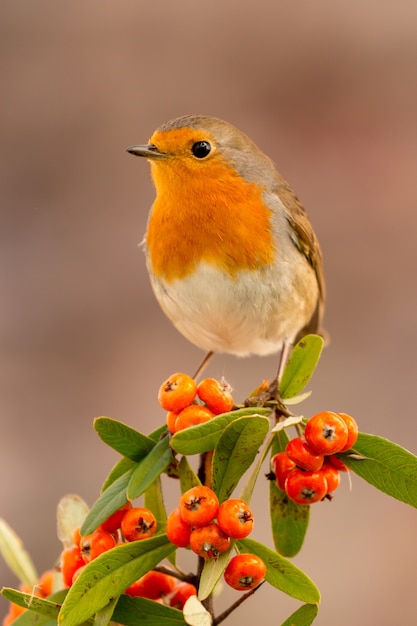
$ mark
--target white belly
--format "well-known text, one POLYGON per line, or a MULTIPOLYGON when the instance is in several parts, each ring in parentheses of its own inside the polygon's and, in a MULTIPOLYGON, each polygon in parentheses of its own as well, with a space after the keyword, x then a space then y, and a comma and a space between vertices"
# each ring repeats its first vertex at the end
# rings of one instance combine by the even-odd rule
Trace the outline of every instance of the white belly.
POLYGON ((291 341, 312 315, 317 297, 317 284, 313 271, 303 269, 301 289, 298 277, 282 268, 279 273, 273 268, 259 272, 244 271, 235 279, 207 264, 201 264, 191 276, 167 283, 151 276, 151 282, 156 297, 162 309, 178 330, 190 341, 206 351, 224 352, 242 356, 250 354, 266 355, 279 351, 284 340, 291 341))

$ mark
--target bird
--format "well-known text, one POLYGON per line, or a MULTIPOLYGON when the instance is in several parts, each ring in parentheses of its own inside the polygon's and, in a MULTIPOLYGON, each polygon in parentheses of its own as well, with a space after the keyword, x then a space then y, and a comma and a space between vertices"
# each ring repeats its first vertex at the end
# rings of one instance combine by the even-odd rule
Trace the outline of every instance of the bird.
POLYGON ((191 342, 208 353, 204 363, 216 352, 239 356, 281 354, 308 333, 324 334, 322 326, 325 298, 322 252, 308 215, 290 186, 269 157, 244 133, 230 123, 215 117, 191 114, 182 116, 162 124, 154 131, 147 144, 133 145, 126 149, 128 153, 147 159, 150 163, 156 197, 150 211, 143 243, 151 285, 157 301, 177 330, 191 342))

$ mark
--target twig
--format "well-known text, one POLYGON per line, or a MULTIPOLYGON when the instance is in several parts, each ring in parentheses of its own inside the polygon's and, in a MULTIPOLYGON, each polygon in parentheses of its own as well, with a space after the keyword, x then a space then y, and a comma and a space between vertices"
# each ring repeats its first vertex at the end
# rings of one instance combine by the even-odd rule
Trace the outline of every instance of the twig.
POLYGON ((213 621, 213 626, 217 626, 223 621, 235 610, 247 599, 255 593, 262 585, 266 581, 262 581, 259 585, 245 594, 241 597, 235 602, 231 605, 222 613, 216 617, 213 621))

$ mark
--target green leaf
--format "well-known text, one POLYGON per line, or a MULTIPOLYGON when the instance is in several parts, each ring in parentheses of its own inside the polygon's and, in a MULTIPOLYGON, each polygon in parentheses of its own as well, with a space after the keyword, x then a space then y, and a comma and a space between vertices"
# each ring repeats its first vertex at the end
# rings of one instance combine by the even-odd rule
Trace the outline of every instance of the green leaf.
POLYGON ((148 455, 139 462, 130 479, 127 490, 128 499, 135 499, 144 493, 156 478, 168 468, 173 459, 169 438, 170 437, 166 436, 158 442, 148 455))
POLYGON ((317 604, 320 600, 320 595, 319 591, 310 578, 303 572, 286 559, 267 547, 251 539, 237 540, 237 544, 241 552, 246 552, 254 554, 260 557, 264 562, 267 568, 266 576, 265 577, 268 583, 290 596, 307 603, 312 604, 317 604))
POLYGON ((405 503, 417 508, 417 457, 407 450, 388 440, 371 434, 359 433, 358 439, 352 451, 345 454, 338 455, 342 461, 358 475, 381 491, 405 503), (359 459, 349 456, 353 453, 367 458, 359 459))
POLYGON ((103 492, 114 482, 124 474, 130 470, 136 467, 136 463, 130 459, 124 457, 118 461, 112 469, 107 477, 104 482, 102 487, 101 492, 103 492))
POLYGON ((183 626, 187 623, 184 620, 182 611, 177 610, 148 599, 138 597, 132 598, 126 595, 122 595, 119 599, 115 610, 113 614, 113 622, 128 626, 183 626))
POLYGON ((201 482, 198 477, 193 470, 185 456, 182 456, 180 462, 178 466, 179 470, 179 475, 181 494, 195 486, 200 486, 201 482))
POLYGON ((92 532, 113 513, 127 502, 126 490, 134 470, 134 467, 126 472, 116 480, 102 493, 89 512, 81 528, 81 535, 85 536, 92 532))
POLYGON ((169 433, 168 432, 166 424, 167 423, 164 423, 155 430, 148 435, 149 439, 150 439, 156 443, 157 442, 164 436, 169 433))
POLYGON ((106 417, 99 417, 94 420, 94 427, 100 437, 104 442, 123 456, 128 458, 134 461, 138 461, 144 457, 152 450, 155 445, 153 440, 132 428, 116 420, 106 417))
POLYGON ((224 431, 214 451, 212 466, 212 475, 213 489, 216 493, 220 503, 229 498, 245 471, 251 466, 269 430, 269 420, 265 417, 242 417, 230 424, 224 431))
POLYGON ((226 427, 233 422, 242 417, 246 417, 267 416, 271 414, 271 409, 267 408, 262 408, 248 407, 222 414, 203 424, 191 427, 183 430, 175 434, 171 439, 171 447, 177 452, 184 455, 200 454, 214 449, 222 434, 226 427))
POLYGON ((144 506, 150 510, 158 521, 163 523, 166 522, 167 516, 166 509, 164 503, 161 481, 160 477, 158 476, 146 491, 144 495, 144 506))
POLYGON ((260 471, 265 460, 265 458, 272 443, 274 436, 270 435, 266 444, 262 452, 258 456, 258 457, 252 465, 251 471, 245 484, 239 497, 243 500, 249 504, 251 500, 252 494, 260 471))
POLYGON ((70 589, 60 611, 58 621, 63 626, 77 626, 108 605, 113 598, 123 593, 126 588, 169 555, 176 548, 169 541, 166 535, 158 535, 149 539, 122 544, 102 554, 87 565, 70 589))
POLYGON ((277 551, 282 555, 288 557, 294 557, 300 550, 303 544, 306 534, 308 526, 310 514, 310 505, 299 505, 289 499, 285 492, 280 490, 276 485, 274 481, 270 481, 270 499, 271 521, 274 545, 277 551))
POLYGON ((38 574, 30 556, 23 546, 23 542, 8 524, 5 520, 0 518, 0 551, 7 565, 20 581, 31 587, 35 585, 38 579, 38 574))
MULTIPOLYGON (((60 610, 61 604, 50 599, 43 599, 36 596, 9 588, 3 588, 1 592, 4 597, 9 601, 14 603, 24 608, 41 614, 49 619, 56 619, 60 610)), ((60 597, 63 598, 64 594, 60 591, 60 597)), ((54 594, 55 598, 59 594, 54 594)))
POLYGON ((201 601, 205 599, 210 595, 228 564, 229 559, 233 546, 229 546, 231 547, 225 552, 221 554, 215 559, 206 559, 202 571, 198 591, 198 599, 201 601))
POLYGON ((115 606, 118 601, 118 597, 115 597, 102 609, 96 613, 94 619, 93 626, 107 626, 111 620, 114 612, 115 606))
POLYGON ((319 360, 324 343, 322 337, 311 334, 302 338, 295 346, 292 351, 282 376, 279 387, 279 392, 282 399, 291 398, 299 394, 307 384, 311 378, 319 360))
MULTIPOLYGON (((270 511, 271 523, 274 545, 277 551, 282 555, 288 557, 294 557, 300 550, 304 541, 308 526, 310 513, 310 506, 306 505, 299 505, 289 499, 285 492, 281 491, 276 485, 275 481, 270 480, 270 511)), ((288 437, 284 430, 275 434, 271 452, 271 457, 277 453, 284 451, 288 441, 288 437)))
POLYGON ((281 626, 310 626, 313 622, 318 613, 318 606, 315 604, 304 604, 287 619, 281 626))

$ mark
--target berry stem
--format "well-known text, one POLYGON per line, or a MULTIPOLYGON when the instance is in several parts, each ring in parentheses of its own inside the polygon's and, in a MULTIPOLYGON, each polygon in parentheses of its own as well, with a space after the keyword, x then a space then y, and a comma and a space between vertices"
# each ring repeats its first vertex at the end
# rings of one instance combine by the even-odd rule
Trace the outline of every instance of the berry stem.
POLYGON ((200 462, 197 474, 202 484, 203 485, 209 487, 211 490, 212 478, 212 465, 213 451, 209 451, 200 455, 200 462))
POLYGON ((231 605, 222 613, 216 617, 213 621, 213 626, 217 626, 223 621, 235 610, 246 600, 256 592, 262 585, 266 581, 262 581, 258 586, 251 590, 246 593, 231 605))

